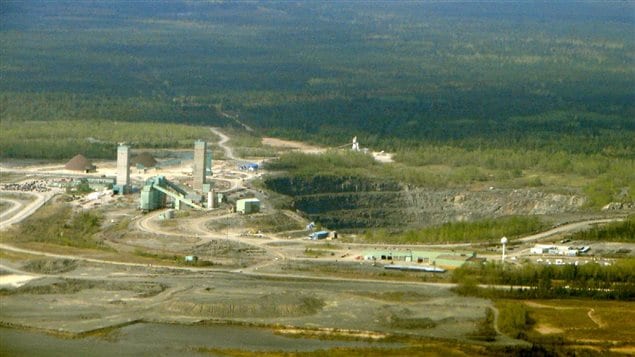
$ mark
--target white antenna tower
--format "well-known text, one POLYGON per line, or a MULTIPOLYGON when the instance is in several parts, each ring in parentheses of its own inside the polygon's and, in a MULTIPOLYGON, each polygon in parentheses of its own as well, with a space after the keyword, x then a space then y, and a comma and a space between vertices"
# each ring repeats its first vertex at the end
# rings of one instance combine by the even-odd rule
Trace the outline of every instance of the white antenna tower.
POLYGON ((357 136, 353 137, 352 142, 352 149, 353 151, 357 151, 361 150, 359 148, 359 144, 357 140, 357 136))
POLYGON ((506 245, 508 242, 508 241, 507 237, 503 237, 501 238, 502 250, 502 261, 504 264, 506 252, 506 245))

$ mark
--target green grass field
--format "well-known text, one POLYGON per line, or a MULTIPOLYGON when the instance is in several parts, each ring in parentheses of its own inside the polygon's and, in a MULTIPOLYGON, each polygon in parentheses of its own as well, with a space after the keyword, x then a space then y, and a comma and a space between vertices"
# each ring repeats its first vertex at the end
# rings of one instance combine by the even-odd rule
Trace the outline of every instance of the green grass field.
POLYGON ((542 335, 558 335, 563 337, 570 343, 576 344, 607 345, 617 347, 630 346, 631 350, 635 350, 635 332, 632 327, 632 323, 635 319, 634 302, 624 302, 589 300, 527 300, 524 304, 533 323, 532 332, 542 335))

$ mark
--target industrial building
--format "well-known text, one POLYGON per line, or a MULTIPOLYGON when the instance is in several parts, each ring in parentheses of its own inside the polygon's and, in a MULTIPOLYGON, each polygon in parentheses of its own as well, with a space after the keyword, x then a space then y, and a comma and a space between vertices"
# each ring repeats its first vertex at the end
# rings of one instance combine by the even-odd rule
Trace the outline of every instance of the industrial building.
POLYGON ((580 253, 579 249, 573 247, 552 245, 537 244, 529 250, 531 254, 544 254, 557 255, 576 256, 580 253))
POLYGON ((424 272, 439 273, 443 273, 447 270, 434 266, 436 267, 423 266, 403 265, 391 265, 393 264, 384 266, 385 269, 387 269, 405 271, 417 271, 424 272))
POLYGON ((193 181, 192 185, 193 189, 199 192, 204 192, 204 186, 206 183, 206 166, 207 162, 206 158, 207 150, 207 143, 201 140, 196 140, 194 147, 193 170, 193 181))
POLYGON ((163 176, 157 176, 148 180, 141 190, 140 203, 140 209, 147 211, 155 210, 166 206, 167 198, 170 197, 174 204, 175 209, 181 209, 181 203, 196 209, 203 209, 199 202, 200 202, 200 195, 197 199, 177 185, 169 181, 163 176))
POLYGON ((256 198, 247 198, 245 199, 240 199, 236 201, 236 212, 239 212, 243 214, 247 214, 256 213, 260 211, 260 200, 256 198))
POLYGON ((114 187, 116 182, 116 179, 112 177, 87 177, 83 179, 88 183, 90 189, 97 191, 102 191, 106 189, 110 189, 114 187))
POLYGON ((130 154, 129 147, 125 145, 119 145, 117 149, 117 163, 116 186, 112 188, 116 193, 123 194, 131 192, 130 177, 130 154))
POLYGON ((374 260, 391 262, 403 262, 416 263, 451 268, 456 268, 471 260, 476 259, 476 253, 472 252, 458 252, 436 251, 395 250, 391 250, 387 251, 370 251, 364 253, 364 260, 374 260))
POLYGON ((115 186, 115 182, 116 182, 114 177, 80 177, 82 178, 65 179, 61 181, 55 182, 51 182, 49 185, 52 187, 60 187, 70 191, 74 191, 80 189, 83 185, 93 191, 102 191, 111 189, 115 186))

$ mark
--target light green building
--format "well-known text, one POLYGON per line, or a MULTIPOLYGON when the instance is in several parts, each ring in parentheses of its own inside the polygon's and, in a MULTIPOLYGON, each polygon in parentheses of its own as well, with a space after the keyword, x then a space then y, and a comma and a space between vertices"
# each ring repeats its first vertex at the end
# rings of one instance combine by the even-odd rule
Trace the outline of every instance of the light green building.
POLYGON ((236 201, 236 212, 241 212, 239 213, 247 214, 256 213, 260 211, 260 200, 256 198, 247 198, 245 199, 240 199, 236 201))
POLYGON ((163 192, 156 190, 150 185, 147 185, 142 188, 140 195, 140 208, 145 211, 150 211, 158 209, 164 207, 166 203, 166 196, 163 192))
POLYGON ((369 251, 364 253, 364 260, 374 260, 390 262, 407 262, 438 266, 450 268, 454 268, 459 267, 469 260, 475 258, 476 254, 471 252, 455 251, 424 251, 405 249, 394 249, 396 250, 376 251, 369 251))

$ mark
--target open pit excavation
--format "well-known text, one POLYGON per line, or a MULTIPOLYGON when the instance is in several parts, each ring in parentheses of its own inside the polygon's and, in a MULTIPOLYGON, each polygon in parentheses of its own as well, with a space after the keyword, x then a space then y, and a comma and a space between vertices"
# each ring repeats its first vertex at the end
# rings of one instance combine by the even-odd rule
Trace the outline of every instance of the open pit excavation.
MULTIPOLYGON (((11 167, 15 175, 36 175, 42 180, 38 185, 23 182, 5 186, 0 195, 3 239, 0 245, 0 352, 11 355, 27 351, 45 353, 47 346, 77 354, 100 345, 95 355, 109 355, 114 351, 195 355, 226 348, 283 351, 312 350, 328 348, 405 348, 404 341, 446 341, 451 346, 473 342, 491 310, 497 318, 499 311, 490 299, 458 295, 449 276, 452 270, 471 261, 496 260, 500 253, 483 244, 372 244, 355 241, 354 234, 315 229, 306 213, 273 206, 268 192, 253 183, 267 173, 262 161, 253 164, 236 156, 229 137, 218 129, 212 128, 225 159, 211 161, 211 155, 192 155, 200 164, 189 161, 164 169, 130 171, 129 164, 101 163, 97 172, 83 175, 80 182, 117 176, 115 186, 120 195, 107 189, 87 194, 71 193, 75 178, 61 167, 11 167), (78 243, 64 240, 79 215, 99 212, 99 229, 81 228, 100 240, 78 243), (53 240, 24 240, 25 229, 38 229, 49 224, 55 228, 55 220, 62 220, 53 240), (247 200, 257 205, 238 207, 238 202, 247 200), (196 190, 189 168, 199 177, 196 190)), ((519 238, 507 257, 509 261, 528 258, 532 244, 601 224, 624 220, 623 216, 591 217, 519 238)), ((496 318, 489 322, 492 348, 527 348, 527 343, 505 335, 498 328, 496 318)), ((458 350, 485 355, 489 352, 464 346, 458 350)), ((524 289, 504 285, 497 289, 524 289)))

